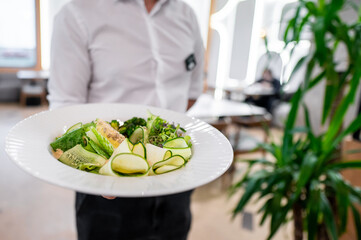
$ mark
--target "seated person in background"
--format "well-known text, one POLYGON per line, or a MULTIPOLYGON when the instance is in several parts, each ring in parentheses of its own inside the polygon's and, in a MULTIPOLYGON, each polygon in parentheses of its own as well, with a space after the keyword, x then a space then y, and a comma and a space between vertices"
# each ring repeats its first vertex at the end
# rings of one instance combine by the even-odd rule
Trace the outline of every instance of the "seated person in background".
POLYGON ((273 105, 274 101, 278 99, 279 99, 279 95, 281 87, 280 81, 279 80, 274 78, 270 69, 265 69, 262 75, 262 78, 258 80, 253 84, 250 87, 251 91, 246 91, 246 95, 248 95, 245 101, 252 104, 265 108, 268 112, 271 112, 273 105), (269 92, 269 94, 264 94, 265 92, 269 92), (252 91, 252 94, 248 93, 252 91))

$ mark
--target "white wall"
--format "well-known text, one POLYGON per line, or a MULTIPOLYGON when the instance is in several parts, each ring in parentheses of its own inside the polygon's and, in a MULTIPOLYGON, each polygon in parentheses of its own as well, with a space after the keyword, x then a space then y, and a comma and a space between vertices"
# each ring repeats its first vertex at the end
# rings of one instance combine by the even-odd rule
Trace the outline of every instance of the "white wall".
POLYGON ((208 68, 209 69, 208 76, 209 85, 218 88, 236 86, 245 82, 251 82, 254 78, 254 67, 257 60, 253 53, 257 47, 258 38, 257 33, 254 29, 258 27, 263 10, 259 8, 263 0, 216 0, 215 12, 211 18, 212 38, 210 43, 210 56, 208 68))

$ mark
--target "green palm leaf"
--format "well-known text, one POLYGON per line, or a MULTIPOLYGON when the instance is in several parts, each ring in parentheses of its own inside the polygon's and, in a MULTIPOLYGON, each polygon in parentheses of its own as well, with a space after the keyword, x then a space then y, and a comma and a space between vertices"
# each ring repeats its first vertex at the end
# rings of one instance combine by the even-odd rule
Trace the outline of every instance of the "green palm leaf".
POLYGON ((357 239, 360 240, 361 240, 361 220, 359 212, 354 205, 351 205, 351 208, 353 215, 355 227, 357 234, 357 239))
POLYGON ((347 188, 344 183, 342 176, 340 174, 333 171, 328 171, 328 178, 331 185, 334 189, 336 197, 337 205, 337 212, 339 219, 339 227, 338 229, 340 234, 344 233, 346 229, 347 219, 348 213, 348 209, 350 202, 349 196, 349 192, 347 188))
POLYGON ((331 164, 327 166, 328 169, 337 170, 345 169, 350 168, 354 169, 357 168, 361 168, 361 160, 357 160, 359 161, 354 161, 340 162, 331 164))
POLYGON ((334 119, 333 118, 331 122, 328 130, 325 136, 323 149, 327 149, 335 138, 336 138, 337 134, 338 133, 346 113, 351 103, 353 103, 358 87, 360 81, 361 75, 361 69, 357 69, 351 81, 350 89, 348 94, 347 95, 342 101, 336 111, 334 119))
POLYGON ((233 216, 234 218, 237 213, 241 212, 252 196, 259 190, 262 183, 262 182, 260 178, 251 178, 247 183, 245 190, 245 191, 238 204, 234 210, 233 212, 233 216))
POLYGON ((323 220, 330 238, 332 240, 336 240, 338 239, 338 235, 336 229, 336 225, 331 207, 329 202, 324 192, 321 192, 320 195, 320 207, 321 211, 323 214, 323 220))
POLYGON ((310 185, 310 194, 306 208, 307 212, 308 212, 307 219, 308 240, 314 240, 316 237, 318 226, 318 218, 320 211, 320 189, 316 186, 319 184, 315 181, 312 181, 310 185))
POLYGON ((286 127, 285 125, 284 133, 282 151, 282 158, 280 162, 280 166, 284 165, 286 161, 285 160, 289 155, 289 151, 292 145, 293 137, 291 133, 290 132, 293 127, 295 123, 298 111, 299 104, 302 98, 302 91, 300 87, 293 97, 291 102, 292 106, 286 122, 286 127))

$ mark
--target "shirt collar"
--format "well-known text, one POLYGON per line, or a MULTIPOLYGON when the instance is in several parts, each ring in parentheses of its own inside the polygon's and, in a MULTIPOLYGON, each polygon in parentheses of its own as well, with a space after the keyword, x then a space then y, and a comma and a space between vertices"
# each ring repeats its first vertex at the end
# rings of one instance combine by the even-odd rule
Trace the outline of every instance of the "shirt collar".
MULTIPOLYGON (((135 1, 133 0, 113 0, 115 3, 121 1, 121 2, 128 1, 135 1)), ((161 3, 159 4, 162 4, 170 0, 159 0, 157 1, 161 3)), ((143 1, 145 0, 141 0, 143 1)))
MULTIPOLYGON (((154 15, 162 6, 163 5, 170 0, 157 0, 159 1, 155 3, 157 4, 155 5, 153 10, 151 11, 150 16, 154 15)), ((133 1, 139 1, 137 2, 144 5, 144 0, 113 0, 115 4, 116 3, 118 2, 133 1)))

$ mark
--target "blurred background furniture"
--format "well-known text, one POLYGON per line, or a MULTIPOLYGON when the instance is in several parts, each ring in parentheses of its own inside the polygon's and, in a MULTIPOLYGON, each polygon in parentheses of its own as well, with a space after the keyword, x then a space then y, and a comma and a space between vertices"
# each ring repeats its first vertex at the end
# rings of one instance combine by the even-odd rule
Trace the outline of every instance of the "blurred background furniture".
POLYGON ((4 103, 17 102, 19 101, 21 84, 21 80, 17 79, 16 74, 14 73, 3 73, 1 74, 0 75, 0 103, 4 103))
POLYGON ((46 97, 47 93, 46 88, 46 81, 48 80, 49 76, 49 72, 47 71, 32 71, 28 70, 26 71, 22 70, 22 71, 17 72, 17 78, 21 80, 22 81, 22 85, 20 93, 20 104, 24 106, 28 105, 27 104, 27 100, 31 98, 39 98, 40 100, 40 104, 46 104, 47 102, 46 97))
MULTIPOLYGON (((211 94, 202 94, 192 108, 187 113, 188 116, 199 118, 216 128, 228 138, 234 150, 234 157, 239 154, 251 152, 260 143, 268 140, 268 133, 266 129, 270 126, 271 120, 271 115, 263 108, 242 102, 225 99, 216 100, 211 94), (264 137, 260 139, 256 138, 247 132, 246 130, 251 128, 261 128, 264 133, 264 137)), ((233 175, 235 171, 234 160, 231 166, 222 178, 222 183, 223 187, 227 187, 232 183, 233 175)))
MULTIPOLYGON (((268 131, 271 125, 272 117, 270 113, 265 113, 260 115, 240 116, 235 116, 231 118, 232 123, 237 129, 233 135, 229 137, 232 142, 233 147, 235 156, 240 154, 247 153, 255 151, 259 144, 268 142, 269 133, 268 131), (258 138, 248 133, 247 134, 247 129, 251 129, 252 128, 256 128, 260 129, 264 137, 258 138)), ((262 153, 265 154, 265 153, 262 149, 262 153)))
POLYGON ((216 99, 210 94, 202 94, 197 100, 197 101, 192 108, 188 110, 187 115, 205 120, 213 118, 217 118, 235 116, 244 116, 257 115, 261 115, 265 113, 265 109, 242 102, 234 101, 226 99, 216 99))

